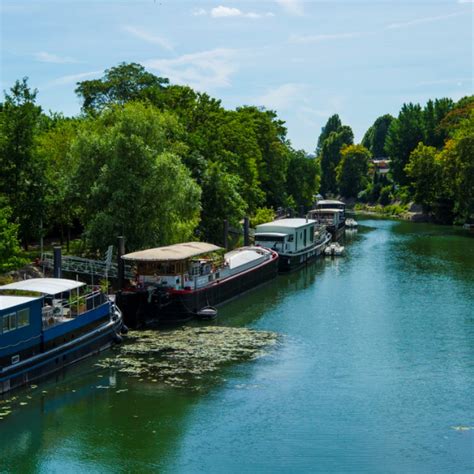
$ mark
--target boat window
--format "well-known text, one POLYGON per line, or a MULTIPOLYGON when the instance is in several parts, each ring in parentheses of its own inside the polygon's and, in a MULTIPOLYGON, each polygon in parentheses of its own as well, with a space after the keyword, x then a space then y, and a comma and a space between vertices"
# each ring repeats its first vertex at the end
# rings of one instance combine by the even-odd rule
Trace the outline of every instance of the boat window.
POLYGON ((302 245, 306 246, 307 244, 307 229, 304 229, 304 240, 303 238, 304 244, 302 245))
POLYGON ((314 235, 315 231, 314 226, 311 226, 310 229, 310 241, 313 242, 314 242, 314 235))
POLYGON ((3 317, 3 325, 2 323, 3 333, 4 333, 8 332, 12 330, 16 329, 16 313, 11 313, 4 316, 3 317))
POLYGON ((18 310, 17 316, 18 328, 25 327, 23 326, 28 326, 30 323, 30 312, 29 308, 26 308, 19 311, 18 310))
POLYGON ((294 236, 295 235, 291 234, 288 236, 288 242, 293 242, 294 240, 294 236))

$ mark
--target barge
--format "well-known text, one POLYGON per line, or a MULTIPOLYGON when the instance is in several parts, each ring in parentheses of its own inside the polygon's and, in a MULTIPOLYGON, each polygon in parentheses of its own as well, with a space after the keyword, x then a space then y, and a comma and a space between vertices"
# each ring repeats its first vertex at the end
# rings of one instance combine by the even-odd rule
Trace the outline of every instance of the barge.
POLYGON ((97 287, 90 287, 79 281, 55 278, 36 278, 0 286, 0 394, 29 383, 109 347, 114 341, 119 342, 122 325, 121 312, 109 298, 97 287))
POLYGON ((276 277, 278 269, 278 252, 264 248, 249 246, 236 249, 226 253, 219 247, 205 242, 189 242, 131 253, 121 256, 124 261, 133 265, 136 272, 136 277, 134 282, 117 293, 116 302, 123 312, 125 324, 135 328, 145 326, 150 323, 159 324, 180 324, 186 322, 199 315, 203 309, 221 304, 276 277))
POLYGON ((321 200, 316 203, 316 208, 308 212, 308 216, 319 224, 325 226, 332 236, 332 241, 337 242, 344 235, 346 223, 345 209, 346 205, 342 201, 334 200, 321 200))
POLYGON ((308 219, 298 218, 290 218, 288 219, 279 219, 272 222, 262 224, 257 226, 255 232, 255 244, 263 247, 267 247, 278 252, 280 257, 279 264, 279 271, 284 272, 294 270, 306 264, 323 253, 326 246, 332 238, 324 226, 318 226, 316 221, 308 219))

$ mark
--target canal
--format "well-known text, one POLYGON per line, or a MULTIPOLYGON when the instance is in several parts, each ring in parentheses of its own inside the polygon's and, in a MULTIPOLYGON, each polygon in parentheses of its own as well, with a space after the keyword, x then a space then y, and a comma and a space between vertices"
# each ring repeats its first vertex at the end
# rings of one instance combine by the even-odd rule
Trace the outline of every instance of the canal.
POLYGON ((0 407, 0 472, 203 472, 207 473, 248 472, 372 472, 397 473, 474 472, 474 238, 463 231, 446 227, 366 218, 358 232, 346 238, 347 255, 340 259, 319 261, 299 272, 279 277, 275 281, 220 308, 218 324, 276 331, 281 335, 280 342, 261 358, 228 366, 186 388, 172 388, 148 379, 138 379, 95 366, 99 359, 91 359, 46 382, 14 393, 0 407))

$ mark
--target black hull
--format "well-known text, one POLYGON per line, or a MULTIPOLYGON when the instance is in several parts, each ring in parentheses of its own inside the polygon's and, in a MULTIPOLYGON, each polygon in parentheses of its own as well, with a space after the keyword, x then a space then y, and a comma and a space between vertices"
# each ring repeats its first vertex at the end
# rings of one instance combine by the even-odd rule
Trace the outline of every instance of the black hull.
POLYGON ((24 361, 24 363, 9 367, 8 370, 1 374, 0 381, 0 394, 4 393, 27 384, 38 381, 43 378, 70 365, 110 347, 116 339, 122 325, 121 318, 115 321, 111 321, 104 324, 92 331, 68 343, 24 361))
POLYGON ((328 226, 327 229, 329 233, 330 233, 332 237, 332 241, 335 242, 339 241, 344 235, 345 229, 345 224, 343 223, 338 226, 339 227, 333 226, 328 226))
POLYGON ((174 292, 168 295, 153 295, 154 301, 148 301, 149 297, 147 292, 120 292, 117 296, 117 304, 122 311, 125 325, 136 329, 150 324, 171 325, 182 324, 194 318, 199 310, 207 306, 217 306, 276 277, 278 270, 278 256, 269 261, 256 268, 228 278, 208 287, 199 290, 174 292))
POLYGON ((326 245, 321 244, 308 250, 307 252, 296 255, 290 255, 280 254, 279 265, 279 272, 288 272, 296 270, 304 266, 314 260, 319 256, 323 254, 326 245))

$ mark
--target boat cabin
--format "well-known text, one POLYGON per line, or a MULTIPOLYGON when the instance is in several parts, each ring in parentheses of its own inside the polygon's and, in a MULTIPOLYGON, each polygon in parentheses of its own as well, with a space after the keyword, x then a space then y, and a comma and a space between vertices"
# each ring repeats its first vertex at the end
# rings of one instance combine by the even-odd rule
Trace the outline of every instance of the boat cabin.
POLYGON ((25 358, 41 352, 46 346, 59 344, 59 340, 63 335, 72 331, 76 334, 79 329, 103 319, 109 315, 109 301, 99 288, 92 288, 81 282, 72 280, 51 278, 35 278, 0 286, 0 368, 19 362, 25 358))
POLYGON ((344 210, 337 208, 321 208, 309 211, 308 215, 313 219, 320 225, 329 226, 333 226, 337 228, 344 224, 345 220, 344 214, 345 214, 344 210))
POLYGON ((255 235, 255 244, 264 247, 270 248, 280 253, 293 253, 300 252, 314 245, 315 239, 315 230, 316 222, 315 220, 299 218, 289 218, 276 220, 272 222, 263 224, 256 226, 255 235))
POLYGON ((316 204, 315 208, 313 211, 309 211, 312 213, 317 210, 337 210, 342 211, 342 219, 345 219, 345 213, 346 205, 344 202, 337 200, 320 200, 316 202, 316 204))

